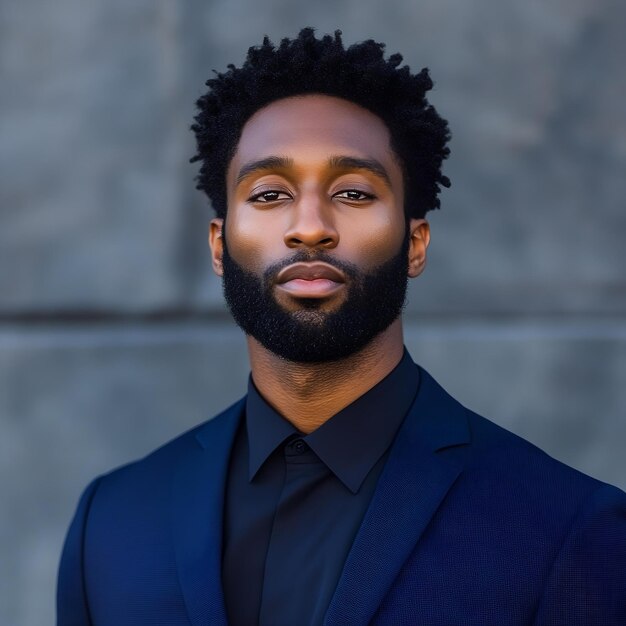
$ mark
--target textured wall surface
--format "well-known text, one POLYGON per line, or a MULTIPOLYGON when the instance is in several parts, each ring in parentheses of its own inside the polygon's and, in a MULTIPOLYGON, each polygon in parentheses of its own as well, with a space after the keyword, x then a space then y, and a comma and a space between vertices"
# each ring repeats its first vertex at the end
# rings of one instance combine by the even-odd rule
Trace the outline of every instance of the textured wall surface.
POLYGON ((369 37, 387 42, 389 53, 400 51, 414 70, 428 66, 437 85, 430 98, 453 127, 452 156, 445 168, 454 185, 442 194, 443 210, 430 215, 433 236, 427 272, 412 284, 406 315, 407 345, 416 359, 462 402, 584 472, 626 488, 626 274, 626 143, 625 4, 618 0, 488 1, 344 0, 340 2, 148 0, 93 2, 28 0, 0 5, 0 551, 0 624, 40 626, 52 623, 56 569, 62 540, 82 488, 94 475, 138 457, 234 401, 245 389, 247 362, 244 339, 225 313, 219 281, 211 275, 205 238, 211 210, 194 187, 195 168, 186 163, 195 150, 189 128, 195 102, 212 70, 242 61, 246 49, 266 33, 276 40, 310 24, 327 33, 341 27, 347 43, 369 37))

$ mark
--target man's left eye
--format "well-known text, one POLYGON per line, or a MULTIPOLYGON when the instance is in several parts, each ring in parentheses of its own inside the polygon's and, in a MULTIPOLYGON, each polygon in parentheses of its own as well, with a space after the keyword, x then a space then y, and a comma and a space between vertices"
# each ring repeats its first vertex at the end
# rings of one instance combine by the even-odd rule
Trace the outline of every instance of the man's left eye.
POLYGON ((359 190, 353 189, 349 189, 337 193, 334 197, 337 197, 354 201, 359 201, 371 199, 374 197, 372 195, 359 190))

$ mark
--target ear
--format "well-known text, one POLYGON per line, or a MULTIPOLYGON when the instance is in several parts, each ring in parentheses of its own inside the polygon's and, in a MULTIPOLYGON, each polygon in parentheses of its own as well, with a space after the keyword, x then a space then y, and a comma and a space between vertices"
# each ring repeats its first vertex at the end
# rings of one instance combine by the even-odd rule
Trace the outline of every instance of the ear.
POLYGON ((223 251, 224 247, 223 238, 223 232, 224 220, 221 218, 213 218, 210 223, 208 240, 211 252, 213 271, 219 276, 223 276, 223 251))
POLYGON ((426 253, 430 239, 430 227, 428 222, 423 219, 410 219, 409 227, 410 237, 408 257, 408 277, 413 278, 419 276, 426 266, 426 253))

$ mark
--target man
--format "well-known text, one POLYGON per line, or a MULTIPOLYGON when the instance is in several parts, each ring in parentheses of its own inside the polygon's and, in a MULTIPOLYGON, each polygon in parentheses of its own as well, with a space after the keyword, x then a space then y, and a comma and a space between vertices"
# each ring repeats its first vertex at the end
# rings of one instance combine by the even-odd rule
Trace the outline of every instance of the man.
POLYGON ((385 61, 382 45, 369 41, 344 49, 339 33, 318 39, 306 28, 294 39, 250 49, 246 63, 210 80, 193 129, 198 140, 199 187, 207 192, 216 211, 209 234, 214 272, 222 277, 227 304, 247 337, 251 367, 248 395, 226 411, 140 460, 95 480, 85 491, 67 538, 59 573, 58 620, 59 625, 223 624, 248 625, 360 624, 609 626, 626 623, 626 495, 555 461, 530 444, 459 405, 403 350, 401 316, 408 280, 423 272, 430 235, 425 212, 439 206, 439 187, 450 184, 440 171, 449 135, 447 125, 423 97, 432 86, 426 70, 413 76, 397 54, 385 61))

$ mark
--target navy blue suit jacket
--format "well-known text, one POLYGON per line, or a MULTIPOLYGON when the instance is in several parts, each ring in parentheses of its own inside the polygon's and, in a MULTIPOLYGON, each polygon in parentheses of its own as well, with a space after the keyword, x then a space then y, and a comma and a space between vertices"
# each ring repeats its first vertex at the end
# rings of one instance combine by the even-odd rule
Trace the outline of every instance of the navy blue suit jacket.
MULTIPOLYGON (((422 369, 420 388, 415 401, 396 438, 372 500, 354 542, 326 616, 326 625, 409 624, 429 626, 626 626, 626 494, 555 461, 534 446, 459 405, 422 369)), ((170 442, 147 457, 95 480, 83 495, 67 537, 60 567, 58 589, 58 626, 226 625, 220 576, 223 496, 230 449, 245 403, 240 401, 212 420, 170 442)))

